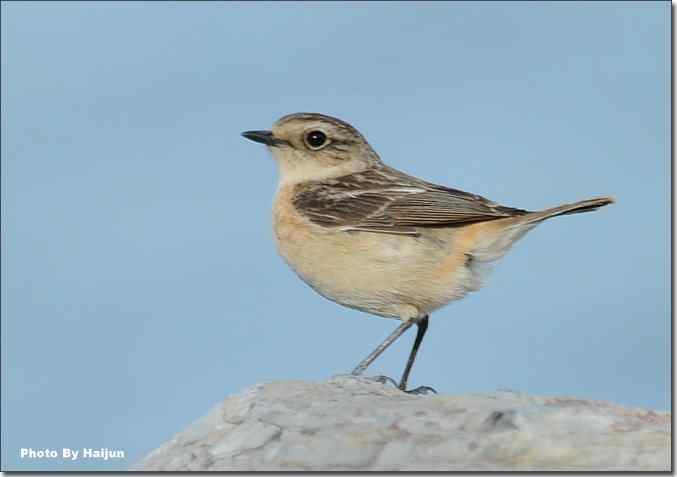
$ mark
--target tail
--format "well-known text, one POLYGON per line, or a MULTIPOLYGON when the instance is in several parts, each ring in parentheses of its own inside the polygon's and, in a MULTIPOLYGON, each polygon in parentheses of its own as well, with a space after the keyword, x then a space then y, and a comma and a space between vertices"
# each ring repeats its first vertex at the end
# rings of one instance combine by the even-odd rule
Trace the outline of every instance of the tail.
POLYGON ((567 204, 537 212, 528 212, 508 218, 485 222, 488 228, 486 233, 481 235, 476 244, 470 252, 478 262, 492 262, 502 257, 509 250, 512 245, 542 221, 561 215, 573 214, 593 211, 601 207, 616 202, 610 197, 602 197, 577 202, 572 204, 567 204))
POLYGON ((611 197, 601 197, 581 201, 571 204, 567 204, 537 212, 528 213, 520 217, 517 221, 521 224, 526 224, 537 223, 550 218, 562 215, 574 214, 588 212, 596 210, 601 207, 614 203, 616 201, 611 197))

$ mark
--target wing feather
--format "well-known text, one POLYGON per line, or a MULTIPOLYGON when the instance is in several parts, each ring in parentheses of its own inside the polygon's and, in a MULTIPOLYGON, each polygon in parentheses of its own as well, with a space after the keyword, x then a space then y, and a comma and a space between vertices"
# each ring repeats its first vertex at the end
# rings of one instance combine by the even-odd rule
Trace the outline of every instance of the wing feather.
POLYGON ((417 235, 416 227, 449 227, 525 214, 529 211, 502 206, 480 196, 426 182, 386 166, 379 167, 337 178, 300 184, 295 191, 293 202, 296 209, 313 223, 327 227, 336 227, 345 230, 354 230, 413 235, 417 235))

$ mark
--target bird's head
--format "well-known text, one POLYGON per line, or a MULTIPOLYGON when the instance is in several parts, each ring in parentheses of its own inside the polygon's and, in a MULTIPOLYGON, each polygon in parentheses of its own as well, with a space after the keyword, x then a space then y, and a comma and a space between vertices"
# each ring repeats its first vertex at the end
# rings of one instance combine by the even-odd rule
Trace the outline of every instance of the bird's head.
POLYGON ((273 124, 272 130, 260 131, 249 131, 242 133, 245 138, 266 144, 279 164, 281 183, 294 183, 338 177, 370 168, 379 163, 380 159, 362 135, 348 123, 332 117, 315 113, 295 113, 281 118, 273 124))

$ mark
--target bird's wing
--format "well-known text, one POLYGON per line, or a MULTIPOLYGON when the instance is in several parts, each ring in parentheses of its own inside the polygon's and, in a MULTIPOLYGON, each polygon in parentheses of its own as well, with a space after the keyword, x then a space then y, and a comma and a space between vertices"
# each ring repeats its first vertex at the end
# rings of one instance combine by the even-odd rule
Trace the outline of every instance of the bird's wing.
POLYGON ((337 178, 300 184, 295 192, 293 203, 299 213, 315 224, 325 227, 396 234, 417 235, 416 227, 449 227, 524 214, 528 211, 502 206, 477 195, 429 183, 385 166, 360 172, 337 178))

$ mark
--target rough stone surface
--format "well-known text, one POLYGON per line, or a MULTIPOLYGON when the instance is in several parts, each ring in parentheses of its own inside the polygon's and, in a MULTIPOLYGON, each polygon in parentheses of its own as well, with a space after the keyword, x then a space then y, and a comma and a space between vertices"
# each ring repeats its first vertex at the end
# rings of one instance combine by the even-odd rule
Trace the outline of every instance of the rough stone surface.
POLYGON ((562 397, 541 397, 512 392, 498 392, 491 394, 413 396, 366 378, 337 377, 327 382, 316 383, 289 381, 253 386, 241 394, 228 397, 202 418, 151 453, 130 469, 148 471, 337 470, 424 471, 447 470, 565 470, 670 471, 670 414, 647 410, 626 408, 606 402, 562 397))

